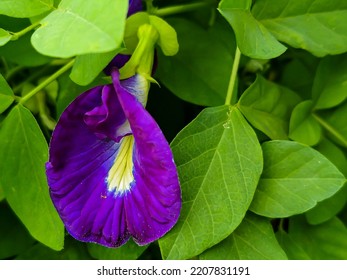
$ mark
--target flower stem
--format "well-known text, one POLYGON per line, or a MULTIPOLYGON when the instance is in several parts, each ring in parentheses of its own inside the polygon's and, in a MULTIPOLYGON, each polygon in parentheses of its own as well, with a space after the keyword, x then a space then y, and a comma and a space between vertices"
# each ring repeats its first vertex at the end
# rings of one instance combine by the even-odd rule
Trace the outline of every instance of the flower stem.
POLYGON ((336 129, 323 119, 321 117, 314 113, 315 114, 312 114, 315 119, 317 120, 320 125, 340 141, 346 146, 347 146, 347 139, 336 130, 336 129))
POLYGON ((57 78, 68 70, 72 67, 74 63, 74 59, 73 59, 57 71, 50 76, 44 81, 32 90, 26 95, 20 99, 19 103, 22 104, 23 104, 32 97, 39 92, 44 88, 49 85, 52 81, 56 80, 57 78))
POLYGON ((236 47, 236 48, 233 65, 231 75, 229 82, 228 90, 227 91, 227 95, 225 101, 225 105, 231 105, 232 98, 236 81, 237 74, 240 61, 241 53, 238 47, 236 47))
POLYGON ((34 23, 20 31, 15 33, 12 33, 11 41, 12 40, 16 40, 18 39, 22 36, 29 32, 35 28, 39 25, 40 25, 40 22, 36 22, 34 23))
POLYGON ((207 1, 203 2, 193 3, 180 5, 172 6, 151 11, 151 13, 159 17, 163 17, 175 14, 188 12, 196 10, 210 5, 212 3, 207 1))

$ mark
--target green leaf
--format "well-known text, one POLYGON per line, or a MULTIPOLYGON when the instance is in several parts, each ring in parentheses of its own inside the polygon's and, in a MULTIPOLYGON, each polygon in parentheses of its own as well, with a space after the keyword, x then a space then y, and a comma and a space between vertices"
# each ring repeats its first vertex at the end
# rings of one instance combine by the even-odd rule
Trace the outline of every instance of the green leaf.
POLYGON ((1 186, 0 184, 0 203, 5 197, 4 192, 2 187, 1 186))
POLYGON ((6 44, 0 48, 0 56, 4 56, 8 61, 24 66, 37 66, 45 64, 49 62, 51 58, 42 55, 37 52, 33 47, 30 42, 30 38, 32 33, 27 33, 19 39, 15 41, 11 41, 6 44))
POLYGON ((71 73, 70 78, 76 83, 80 85, 87 85, 91 83, 116 55, 120 49, 118 49, 105 53, 100 53, 88 54, 77 56, 71 73))
POLYGON ((331 138, 338 144, 344 146, 342 147, 347 147, 347 128, 346 124, 347 114, 347 102, 346 102, 337 107, 331 112, 324 112, 320 114, 316 113, 314 116, 318 121, 326 130, 331 138))
POLYGON ((309 51, 317 56, 324 56, 328 54, 339 54, 347 51, 347 37, 346 35, 347 23, 346 19, 347 15, 347 1, 334 1, 333 3, 329 0, 311 1, 313 0, 284 0, 275 2, 272 0, 256 0, 252 9, 252 13, 259 22, 266 28, 279 40, 295 48, 301 48, 309 51))
POLYGON ((291 50, 290 56, 290 60, 288 62, 288 57, 283 56, 283 60, 279 62, 281 66, 281 73, 279 81, 280 84, 293 90, 303 99, 312 99, 312 87, 313 81, 315 77, 315 73, 320 59, 305 51, 301 50, 291 50), (297 74, 300 73, 300 75, 297 74))
MULTIPOLYGON (((341 211, 344 207, 347 201, 347 184, 345 184, 340 190, 331 197, 318 203, 314 208, 305 213, 307 219, 310 224, 318 224, 326 221, 332 218, 341 211)), ((315 148, 317 150, 330 160, 346 177, 347 175, 347 162, 346 157, 343 151, 333 143, 327 139, 323 139, 315 148)))
POLYGON ((241 53, 252 58, 267 59, 277 57, 286 51, 286 47, 277 41, 277 40, 262 24, 253 17, 249 9, 239 8, 230 8, 230 5, 226 5, 227 1, 223 1, 219 7, 219 11, 226 19, 232 27, 235 33, 238 47, 240 48, 241 53))
POLYGON ((339 147, 329 140, 323 138, 321 142, 314 148, 317 150, 333 163, 347 178, 347 158, 343 150, 339 147))
POLYGON ((232 260, 268 260, 287 259, 286 255, 277 242, 270 220, 253 214, 249 213, 244 219, 237 229, 229 236, 224 240, 210 249, 204 252, 200 257, 200 259, 205 259, 209 260, 213 259, 232 260))
POLYGON ((284 231, 284 230, 280 229, 276 234, 276 237, 279 243, 284 250, 289 260, 308 260, 312 259, 310 257, 301 246, 294 241, 289 234, 284 231))
POLYGON ((1 74, 0 75, 0 114, 2 113, 13 103, 14 99, 14 95, 11 88, 10 87, 7 83, 7 82, 1 74))
POLYGON ((0 229, 0 259, 10 258, 24 251, 32 245, 34 241, 28 233, 23 225, 19 222, 17 218, 9 208, 6 204, 2 203, 0 206, 0 229))
POLYGON ((43 54, 50 56, 66 58, 77 55, 92 53, 99 53, 112 51, 120 47, 122 43, 128 4, 128 0, 118 0, 110 1, 106 0, 94 1, 72 0, 62 0, 59 5, 58 8, 41 21, 42 26, 35 31, 32 37, 32 43, 36 50, 43 54))
POLYGON ((129 240, 126 244, 121 247, 117 248, 109 248, 101 246, 97 244, 88 244, 88 250, 91 256, 96 259, 103 260, 134 260, 138 259, 141 254, 146 250, 148 246, 139 246, 131 240, 129 240))
POLYGON ((289 137, 293 140, 307 145, 312 146, 316 145, 320 140, 322 131, 321 132, 321 127, 315 118, 313 117, 312 112, 314 104, 312 100, 307 100, 300 103, 295 107, 293 111, 290 119, 289 132, 289 137))
POLYGON ((329 56, 322 59, 317 70, 313 86, 312 94, 313 98, 316 102, 315 107, 317 109, 325 109, 333 107, 338 105, 342 103, 347 97, 347 54, 337 56, 329 56))
POLYGON ((312 260, 347 260, 347 230, 345 225, 336 217, 324 223, 314 226, 308 224, 302 216, 290 218, 289 229, 289 235, 306 253, 312 260))
POLYGON ((4 45, 11 40, 12 36, 9 32, 1 28, 0 29, 0 46, 3 46, 4 45))
POLYGON ((7 201, 16 214, 27 228, 33 237, 52 249, 59 250, 63 248, 64 236, 64 227, 50 199, 46 179, 44 166, 47 159, 47 143, 35 119, 29 111, 21 105, 17 105, 11 111, 4 121, 0 130, 0 170, 2 170, 2 174, 0 178, 0 184, 4 189, 7 201))
POLYGON ((29 0, 31 1, 25 0, 1 0, 0 3, 0 14, 3 14, 12 17, 24 18, 28 18, 42 13, 50 10, 53 9, 53 0, 29 0))
POLYGON ((222 0, 221 2, 220 0, 219 8, 222 9, 230 8, 231 9, 250 9, 250 8, 252 4, 252 0, 222 0))
POLYGON ((340 189, 346 181, 345 177, 341 173, 332 163, 317 151, 304 145, 291 141, 281 141, 279 140, 266 142, 262 144, 264 159, 264 169, 251 206, 250 210, 260 215, 273 218, 278 217, 286 217, 305 212, 315 206, 318 202, 330 197, 340 189))
POLYGON ((261 76, 257 76, 256 80, 242 95, 239 101, 238 106, 243 114, 252 125, 264 133, 272 139, 288 139, 289 120, 291 112, 296 104, 300 102, 300 97, 296 95, 293 91, 281 86, 266 80, 261 76))
POLYGON ((232 57, 234 46, 224 44, 221 40, 221 37, 215 37, 214 35, 220 27, 224 30, 223 36, 229 36, 232 43, 233 37, 230 27, 219 24, 215 25, 207 31, 196 24, 187 20, 175 18, 169 21, 170 25, 176 30, 180 49, 176 56, 168 57, 158 51, 158 59, 159 61, 157 73, 158 78, 169 90, 182 99, 189 102, 200 105, 213 106, 224 104, 226 94, 228 86, 233 61, 232 57))
POLYGON ((65 243, 63 250, 59 251, 55 251, 48 248, 39 243, 34 245, 26 251, 16 257, 16 260, 90 260, 91 258, 85 245, 85 243, 80 242, 68 236, 65 243))
POLYGON ((343 188, 342 188, 336 193, 331 197, 320 202, 313 208, 305 213, 308 222, 313 225, 319 224, 325 222, 329 220, 339 213, 344 207, 346 205, 347 199, 347 184, 345 184, 343 188))
POLYGON ((172 143, 172 147, 180 178, 183 203, 179 221, 173 229, 159 241, 163 259, 186 259, 197 255, 226 238, 241 222, 245 215, 251 201, 262 169, 262 155, 258 140, 253 130, 246 121, 236 107, 220 106, 203 110, 192 122, 179 133, 172 143))

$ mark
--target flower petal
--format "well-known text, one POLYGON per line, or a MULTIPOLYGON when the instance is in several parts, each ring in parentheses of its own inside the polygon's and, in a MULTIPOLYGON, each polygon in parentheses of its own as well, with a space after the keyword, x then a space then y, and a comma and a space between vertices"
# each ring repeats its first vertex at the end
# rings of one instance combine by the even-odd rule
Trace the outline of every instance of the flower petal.
POLYGON ((138 244, 143 245, 158 239, 171 229, 177 221, 180 212, 181 204, 181 195, 176 167, 173 161, 173 156, 170 147, 158 125, 134 95, 133 95, 124 88, 119 81, 119 73, 113 70, 112 75, 113 81, 118 97, 120 103, 127 118, 134 136, 135 143, 133 159, 134 163, 134 171, 135 185, 131 190, 124 198, 128 230, 138 244))
POLYGON ((133 14, 142 10, 143 6, 142 5, 142 0, 129 0, 128 17, 133 14))
POLYGON ((122 108, 119 102, 112 86, 108 85, 103 87, 101 91, 101 96, 102 104, 85 113, 84 117, 84 121, 95 134, 101 139, 103 139, 107 137, 114 140, 118 143, 123 136, 131 133, 130 127, 122 110, 122 108))
MULTIPOLYGON (((96 242, 106 246, 113 247, 122 245, 129 239, 130 235, 127 229, 124 205, 124 197, 116 197, 108 193, 106 180, 109 171, 118 153, 120 144, 108 138, 99 138, 84 121, 86 113, 93 111, 95 107, 101 106, 103 95, 110 90, 103 87, 96 87, 80 95, 63 113, 53 133, 50 145, 50 161, 46 164, 48 183, 50 187, 51 198, 69 233, 78 240, 90 242, 96 242)), ((120 110, 120 115, 113 120, 118 123, 125 118, 120 110)))
POLYGON ((69 233, 78 240, 97 243, 110 247, 121 246, 132 236, 137 243, 143 245, 159 238, 174 226, 178 218, 181 205, 181 196, 177 174, 170 147, 160 129, 154 120, 144 108, 148 83, 140 74, 123 81, 119 81, 119 73, 116 69, 112 74, 114 85, 99 86, 80 95, 63 113, 53 133, 50 145, 49 160, 46 166, 51 198, 69 233), (125 179, 116 174, 126 174, 125 179), (130 158, 131 164, 127 164, 130 158), (119 190, 119 184, 123 184, 119 190), (126 162, 121 159, 126 158, 126 162))

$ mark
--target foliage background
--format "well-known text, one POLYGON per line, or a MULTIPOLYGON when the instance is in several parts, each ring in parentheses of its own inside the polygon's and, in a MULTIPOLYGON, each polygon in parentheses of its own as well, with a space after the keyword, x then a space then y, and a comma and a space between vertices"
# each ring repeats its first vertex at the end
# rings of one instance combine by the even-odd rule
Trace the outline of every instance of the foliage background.
POLYGON ((157 121, 171 144, 181 181, 183 205, 179 222, 166 236, 148 246, 140 247, 131 242, 116 250, 78 242, 65 233, 63 225, 50 200, 44 169, 51 132, 62 111, 75 97, 89 88, 107 82, 102 70, 122 46, 127 0, 98 1, 64 0, 21 1, 0 1, 0 123, 0 259, 291 259, 347 259, 346 177, 347 173, 347 33, 347 1, 311 0, 199 1, 188 8, 186 0, 154 1, 154 10, 147 1, 149 12, 162 17, 176 29, 181 51, 175 56, 166 58, 158 47, 158 68, 154 76, 161 86, 152 85, 147 108, 157 121), (85 17, 85 21, 77 22, 71 27, 71 14, 85 17), (98 32, 89 26, 97 26, 98 32))

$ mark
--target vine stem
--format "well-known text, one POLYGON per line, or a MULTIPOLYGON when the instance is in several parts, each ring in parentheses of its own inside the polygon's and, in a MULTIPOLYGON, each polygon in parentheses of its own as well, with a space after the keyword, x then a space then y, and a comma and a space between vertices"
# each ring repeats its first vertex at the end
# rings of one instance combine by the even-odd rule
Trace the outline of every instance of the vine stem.
POLYGON ((37 23, 34 23, 29 26, 18 32, 12 33, 12 36, 11 40, 16 40, 22 36, 29 32, 35 28, 39 25, 40 25, 40 22, 35 22, 37 23))
POLYGON ((229 82, 226 99, 225 100, 225 105, 231 105, 232 98, 236 81, 237 74, 241 56, 241 53, 238 47, 236 47, 236 48, 233 65, 229 82))
POLYGON ((74 63, 74 59, 73 59, 57 71, 50 76, 40 84, 32 90, 26 95, 20 99, 19 103, 22 104, 23 104, 40 91, 47 86, 53 81, 57 79, 57 78, 68 70, 72 67, 74 63))
POLYGON ((154 9, 151 13, 159 17, 163 17, 168 16, 174 14, 183 13, 191 11, 205 7, 210 5, 212 3, 206 2, 200 2, 196 3, 187 4, 172 6, 164 8, 158 9, 154 9))

